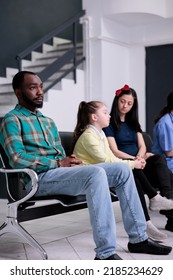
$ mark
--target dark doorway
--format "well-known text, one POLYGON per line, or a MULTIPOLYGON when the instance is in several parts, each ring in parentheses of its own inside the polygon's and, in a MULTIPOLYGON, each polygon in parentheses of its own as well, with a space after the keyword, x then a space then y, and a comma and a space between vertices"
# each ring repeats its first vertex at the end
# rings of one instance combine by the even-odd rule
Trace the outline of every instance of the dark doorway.
POLYGON ((155 117, 161 109, 165 106, 166 102, 166 97, 169 92, 173 90, 173 43, 168 45, 164 45, 151 47, 146 47, 146 131, 152 135, 153 121, 155 117))

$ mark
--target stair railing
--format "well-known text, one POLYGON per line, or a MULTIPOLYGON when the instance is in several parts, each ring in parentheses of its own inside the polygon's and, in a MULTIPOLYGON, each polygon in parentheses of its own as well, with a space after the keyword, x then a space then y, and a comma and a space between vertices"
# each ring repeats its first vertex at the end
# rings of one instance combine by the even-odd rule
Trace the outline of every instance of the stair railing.
POLYGON ((68 74, 73 71, 73 78, 76 84, 76 70, 77 66, 85 60, 85 59, 84 55, 80 60, 77 61, 77 24, 79 21, 81 17, 85 15, 85 11, 83 10, 77 14, 69 19, 49 33, 44 36, 33 44, 17 55, 16 58, 18 62, 18 70, 21 71, 22 69, 22 59, 31 56, 32 51, 34 51, 41 47, 45 43, 49 41, 54 37, 56 37, 63 31, 72 26, 72 33, 73 31, 72 40, 72 47, 68 50, 59 58, 58 58, 52 63, 45 68, 45 69, 38 73, 43 82, 44 82, 55 73, 59 71, 62 67, 72 60, 73 60, 73 66, 69 69, 65 70, 63 74, 61 75, 47 86, 44 90, 46 91, 56 84, 63 78, 68 74))

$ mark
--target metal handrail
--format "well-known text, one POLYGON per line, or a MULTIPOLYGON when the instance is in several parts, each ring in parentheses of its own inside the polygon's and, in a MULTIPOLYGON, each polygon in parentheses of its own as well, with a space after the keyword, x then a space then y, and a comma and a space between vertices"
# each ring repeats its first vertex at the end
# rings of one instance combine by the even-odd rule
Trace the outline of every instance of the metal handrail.
POLYGON ((57 71, 63 67, 66 62, 72 59, 73 57, 74 59, 75 53, 75 48, 72 48, 70 49, 64 54, 59 58, 58 58, 52 63, 39 73, 40 79, 41 77, 42 82, 45 82, 47 79, 48 78, 53 75, 53 73, 57 72, 57 71))
POLYGON ((46 92, 55 85, 59 82, 70 73, 74 71, 76 68, 74 68, 81 64, 84 60, 86 58, 83 58, 79 60, 76 64, 76 66, 73 66, 69 69, 68 69, 61 75, 56 79, 48 86, 47 85, 44 89, 44 92, 46 92))
POLYGON ((80 17, 82 17, 85 13, 84 9, 77 14, 69 19, 70 20, 65 21, 62 25, 57 27, 52 31, 44 36, 33 44, 27 48, 23 51, 19 53, 16 57, 17 60, 20 60, 27 56, 33 51, 41 46, 42 46, 42 44, 48 41, 54 37, 56 35, 57 35, 65 29, 72 25, 74 23, 78 21, 80 17))
MULTIPOLYGON (((79 62, 76 57, 77 57, 76 53, 77 47, 77 23, 82 16, 85 15, 85 11, 83 10, 77 14, 66 21, 60 26, 59 26, 49 33, 44 36, 33 44, 17 55, 16 58, 18 62, 18 68, 20 72, 22 69, 22 59, 29 56, 31 52, 37 49, 43 45, 45 43, 49 41, 54 37, 55 37, 61 32, 67 28, 71 26, 73 27, 73 31, 72 44, 74 46, 59 58, 55 61, 49 65, 43 70, 39 73, 38 73, 42 80, 45 81, 55 73, 57 72, 64 66, 72 60, 73 62, 73 66, 69 69, 65 70, 63 75, 59 76, 61 77, 65 77, 69 72, 73 72, 73 78, 76 84, 76 69, 79 64, 79 62)), ((47 87, 46 91, 52 87, 55 83, 55 81, 54 81, 47 87)), ((83 56, 81 60, 80 58, 80 63, 86 59, 83 56)), ((56 81, 60 82, 60 77, 56 81)))

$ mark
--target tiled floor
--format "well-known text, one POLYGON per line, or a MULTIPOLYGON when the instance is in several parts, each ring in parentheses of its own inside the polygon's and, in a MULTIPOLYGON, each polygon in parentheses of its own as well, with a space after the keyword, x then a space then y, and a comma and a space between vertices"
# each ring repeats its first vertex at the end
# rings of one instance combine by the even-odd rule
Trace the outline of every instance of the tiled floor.
MULTIPOLYGON (((29 231, 37 241, 41 244, 48 254, 48 258, 52 260, 90 260, 94 259, 94 245, 91 228, 89 221, 88 209, 77 211, 32 221, 22 223, 23 227, 29 231)), ((28 259, 30 260, 41 259, 40 254, 35 251, 32 247, 27 244, 24 244, 22 240, 15 235, 10 234, 6 234, 0 237, 0 260, 24 260, 28 259)), ((158 256, 142 254, 132 254, 127 249, 128 238, 122 223, 120 207, 118 202, 113 203, 117 228, 117 243, 118 245, 117 252, 124 260, 136 260, 134 259, 143 260, 173 260, 173 250, 168 256, 158 256)), ((168 238, 163 242, 168 245, 173 246, 173 232, 165 231, 164 227, 166 223, 166 217, 156 212, 150 212, 153 223, 159 228, 168 234, 168 238)), ((0 224, 4 221, 6 210, 6 200, 0 200, 0 224)))

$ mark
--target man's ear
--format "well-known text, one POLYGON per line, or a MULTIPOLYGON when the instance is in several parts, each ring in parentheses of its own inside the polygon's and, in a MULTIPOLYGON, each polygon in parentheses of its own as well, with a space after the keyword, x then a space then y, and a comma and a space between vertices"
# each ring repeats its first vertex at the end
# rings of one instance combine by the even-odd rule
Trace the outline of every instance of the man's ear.
POLYGON ((21 90, 20 89, 16 89, 15 92, 17 98, 20 98, 21 94, 21 90))

